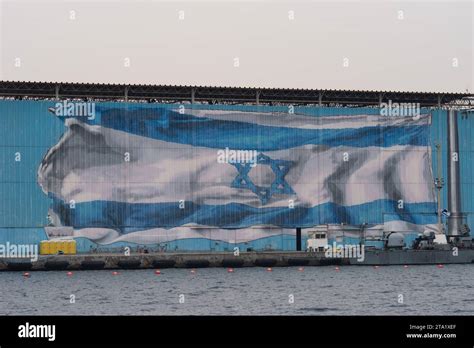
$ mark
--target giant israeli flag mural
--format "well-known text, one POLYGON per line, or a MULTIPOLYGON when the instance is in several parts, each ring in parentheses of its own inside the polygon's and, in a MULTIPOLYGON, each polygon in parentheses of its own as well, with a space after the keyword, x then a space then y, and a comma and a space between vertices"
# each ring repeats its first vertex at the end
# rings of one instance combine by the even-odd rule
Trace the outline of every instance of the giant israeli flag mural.
POLYGON ((414 117, 393 117, 374 114, 335 115, 318 117, 295 113, 258 112, 182 107, 143 106, 130 104, 113 106, 96 106, 93 115, 86 117, 59 115, 68 130, 46 154, 38 170, 38 183, 52 202, 50 213, 52 226, 71 226, 75 237, 85 237, 99 244, 107 244, 115 242, 164 243, 182 239, 201 238, 232 243, 249 242, 276 234, 293 235, 295 228, 309 228, 320 225, 342 225, 357 227, 364 224, 374 231, 391 230, 414 232, 436 227, 436 208, 431 161, 430 132, 431 121, 429 113, 414 117))

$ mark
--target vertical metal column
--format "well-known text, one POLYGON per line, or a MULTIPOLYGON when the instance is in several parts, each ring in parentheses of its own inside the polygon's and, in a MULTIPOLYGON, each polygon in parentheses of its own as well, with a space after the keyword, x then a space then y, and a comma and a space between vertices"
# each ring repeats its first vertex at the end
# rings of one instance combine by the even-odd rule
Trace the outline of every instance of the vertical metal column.
POLYGON ((441 191, 442 189, 444 184, 444 180, 442 177, 442 162, 441 145, 442 144, 438 143, 434 146, 436 146, 437 156, 437 176, 434 183, 437 190, 437 218, 438 232, 441 233, 445 233, 442 222, 442 212, 441 191))
POLYGON ((301 228, 297 228, 296 231, 296 249, 297 251, 301 251, 301 228))
POLYGON ((448 118, 447 122, 448 136, 448 155, 447 157, 448 161, 447 165, 448 171, 448 209, 450 213, 448 220, 448 237, 453 237, 460 236, 463 217, 461 207, 460 179, 459 156, 458 122, 457 121, 457 111, 453 110, 448 110, 448 118), (454 156, 457 156, 457 160, 453 160, 454 156))

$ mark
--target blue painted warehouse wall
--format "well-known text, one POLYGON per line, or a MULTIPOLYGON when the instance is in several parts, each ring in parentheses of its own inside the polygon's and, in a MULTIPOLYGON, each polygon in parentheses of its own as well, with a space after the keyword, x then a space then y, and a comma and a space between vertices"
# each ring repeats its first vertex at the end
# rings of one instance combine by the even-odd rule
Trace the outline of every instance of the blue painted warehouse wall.
MULTIPOLYGON (((55 101, 30 101, 0 100, 0 243, 36 243, 47 238, 43 228, 48 223, 47 216, 51 201, 37 183, 37 171, 43 157, 50 148, 56 144, 65 131, 63 123, 47 110, 55 105, 55 101), (15 160, 18 155, 22 156, 19 162, 15 160)), ((474 227, 474 113, 468 116, 459 114, 459 121, 462 203, 464 211, 468 213, 468 224, 474 227)), ((443 176, 447 182, 447 143, 446 110, 432 110, 433 122, 431 138, 432 144, 433 173, 436 177, 437 164, 436 153, 434 146, 437 142, 441 142, 443 176)), ((337 108, 295 107, 295 113, 316 116, 367 114, 380 114, 377 108, 337 108)), ((293 236, 283 235, 248 243, 242 243, 241 248, 294 250, 296 246, 293 236)), ((182 240, 166 245, 166 250, 228 250, 236 246, 200 240, 182 240)), ((288 112, 288 106, 224 105, 185 105, 197 109, 211 109, 268 112, 288 112)), ((97 245, 81 237, 78 241, 78 250, 86 252, 97 248, 97 245)), ((111 250, 126 246, 118 243, 114 245, 102 246, 100 250, 111 250)), ((447 207, 447 189, 443 189, 443 207, 447 207)), ((160 107, 176 108, 176 105, 164 104, 160 107)), ((156 104, 139 104, 144 107, 156 107, 156 104)), ((120 103, 121 108, 137 104, 120 103)), ((158 250, 162 250, 164 246, 154 246, 158 250)), ((118 103, 103 103, 110 106, 118 103)))

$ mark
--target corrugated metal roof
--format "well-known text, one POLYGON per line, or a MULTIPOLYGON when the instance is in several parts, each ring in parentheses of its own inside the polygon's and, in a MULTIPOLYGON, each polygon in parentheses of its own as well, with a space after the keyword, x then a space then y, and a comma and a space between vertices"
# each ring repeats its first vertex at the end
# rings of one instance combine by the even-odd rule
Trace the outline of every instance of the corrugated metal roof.
POLYGON ((451 102, 473 95, 467 92, 443 92, 397 91, 312 89, 237 87, 224 86, 180 85, 124 84, 91 83, 75 82, 0 81, 0 96, 6 96, 16 98, 28 97, 37 98, 89 98, 119 100, 125 99, 132 100, 186 100, 214 102, 237 102, 276 103, 323 104, 364 105, 378 105, 381 101, 406 102, 417 102, 424 106, 434 106, 451 102))
POLYGON ((308 88, 283 88, 242 86, 222 86, 200 85, 178 85, 162 84, 118 83, 91 82, 57 81, 23 81, 1 80, 0 83, 35 84, 73 85, 90 86, 104 86, 137 87, 150 87, 173 88, 198 88, 233 89, 251 90, 274 91, 301 91, 310 92, 312 91, 317 92, 321 91, 336 92, 370 93, 397 93, 422 94, 460 95, 467 96, 474 96, 474 93, 466 91, 461 92, 429 91, 390 90, 370 90, 348 89, 332 89, 316 88, 312 89, 308 88))

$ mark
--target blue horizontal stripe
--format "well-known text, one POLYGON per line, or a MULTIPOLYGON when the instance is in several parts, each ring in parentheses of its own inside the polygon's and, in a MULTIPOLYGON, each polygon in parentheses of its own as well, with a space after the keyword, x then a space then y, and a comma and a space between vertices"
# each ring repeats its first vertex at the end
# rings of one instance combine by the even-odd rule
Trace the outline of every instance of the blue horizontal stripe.
POLYGON ((396 201, 388 200, 378 200, 363 204, 351 206, 343 206, 332 203, 326 203, 313 207, 296 207, 292 209, 284 207, 262 208, 257 208, 246 205, 233 203, 222 205, 202 205, 189 202, 185 202, 185 208, 180 210, 178 202, 164 203, 127 203, 111 201, 95 201, 80 203, 76 203, 75 208, 70 208, 69 204, 53 197, 53 209, 60 218, 62 224, 76 228, 96 227, 116 229, 124 233, 155 227, 170 228, 192 223, 223 228, 243 228, 263 224, 289 228, 306 227, 329 223, 358 225, 364 223, 379 224, 385 221, 401 220, 417 224, 427 224, 436 223, 436 203, 417 203, 405 204, 403 211, 398 209, 396 201))
POLYGON ((426 146, 429 142, 429 125, 407 126, 382 126, 339 129, 309 129, 266 126, 244 122, 220 120, 183 114, 164 108, 135 108, 131 109, 115 108, 98 108, 96 118, 92 120, 81 118, 84 122, 163 141, 198 146, 221 149, 227 147, 235 149, 265 151, 272 151, 308 145, 314 145, 364 147, 370 146, 387 147, 398 145, 413 145, 426 146))

